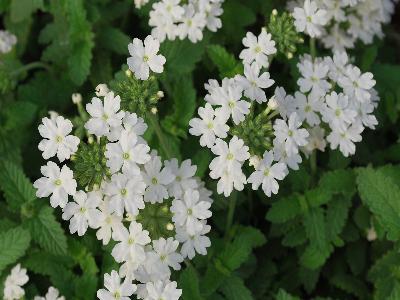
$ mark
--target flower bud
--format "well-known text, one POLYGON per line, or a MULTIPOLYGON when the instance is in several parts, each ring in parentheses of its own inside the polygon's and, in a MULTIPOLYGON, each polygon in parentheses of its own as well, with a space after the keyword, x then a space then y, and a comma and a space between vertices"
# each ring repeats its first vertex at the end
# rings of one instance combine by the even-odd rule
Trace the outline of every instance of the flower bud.
POLYGON ((259 164, 261 159, 256 155, 254 155, 250 157, 249 161, 249 165, 254 167, 256 170, 259 164))
POLYGON ((102 97, 106 96, 109 91, 109 90, 106 84, 99 84, 96 88, 96 96, 101 97, 102 97))
POLYGON ((151 111, 151 113, 155 115, 156 113, 157 115, 158 109, 156 107, 152 107, 150 111, 151 111))
POLYGON ((72 96, 72 101, 74 104, 78 104, 82 102, 82 95, 79 93, 73 93, 72 96))
POLYGON ((132 73, 128 68, 125 72, 125 73, 127 77, 131 77, 132 75, 132 73))
POLYGON ((55 120, 59 115, 57 112, 53 111, 50 111, 48 112, 51 120, 55 120))
POLYGON ((367 240, 371 242, 377 239, 377 234, 374 228, 372 226, 371 228, 367 230, 367 240))
POLYGON ((163 98, 164 96, 164 92, 162 91, 158 91, 157 94, 156 94, 159 99, 163 98))
POLYGON ((275 98, 275 96, 273 96, 269 99, 268 104, 268 108, 272 110, 275 110, 278 106, 278 104, 275 98))

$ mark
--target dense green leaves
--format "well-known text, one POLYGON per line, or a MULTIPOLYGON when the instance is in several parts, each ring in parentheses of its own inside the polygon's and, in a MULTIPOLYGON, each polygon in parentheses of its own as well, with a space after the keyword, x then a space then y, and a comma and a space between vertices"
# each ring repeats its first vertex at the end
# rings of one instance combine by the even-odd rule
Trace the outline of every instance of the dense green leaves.
POLYGON ((28 248, 30 243, 30 235, 28 231, 20 227, 15 228, 0 232, 0 272, 7 266, 11 264, 16 263, 18 259, 24 255, 28 248))

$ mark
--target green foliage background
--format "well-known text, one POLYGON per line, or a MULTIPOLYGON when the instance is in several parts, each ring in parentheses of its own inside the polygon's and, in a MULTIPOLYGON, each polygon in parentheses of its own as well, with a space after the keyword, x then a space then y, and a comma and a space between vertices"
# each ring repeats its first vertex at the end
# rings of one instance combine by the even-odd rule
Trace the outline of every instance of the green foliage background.
MULTIPOLYGON (((193 264, 174 276, 183 292, 183 300, 321 299, 400 299, 400 148, 399 139, 400 87, 400 28, 398 13, 392 24, 384 28, 387 37, 369 46, 359 45, 351 53, 362 70, 374 73, 382 100, 378 109, 379 126, 376 131, 366 131, 354 157, 345 158, 335 150, 318 154, 318 170, 312 175, 307 160, 299 171, 291 173, 281 186, 279 195, 268 199, 262 192, 252 192, 248 186, 243 192, 236 192, 228 199, 214 194, 212 225, 212 245, 206 257, 196 257, 193 264), (367 238, 370 228, 375 228, 377 239, 367 238)), ((67 299, 94 300, 96 291, 102 284, 102 275, 116 267, 110 253, 110 246, 104 247, 97 241, 93 231, 81 238, 69 234, 67 224, 61 220, 60 212, 52 209, 46 199, 37 199, 32 183, 39 175, 43 161, 37 147, 40 138, 36 127, 50 109, 70 117, 77 115, 76 108, 71 101, 72 92, 81 92, 85 102, 89 102, 98 83, 108 83, 117 90, 122 88, 124 73, 120 71, 128 56, 127 45, 133 37, 143 38, 151 31, 147 24, 150 4, 138 11, 131 0, 0 0, 0 12, 4 26, 19 37, 16 49, 0 58, 0 250, 0 291, 11 267, 18 262, 28 269, 30 281, 27 287, 27 300, 45 292, 50 285, 56 286, 67 299)), ((235 75, 241 68, 236 58, 241 48, 241 40, 247 30, 259 31, 268 22, 272 9, 284 10, 285 0, 226 0, 223 6, 223 28, 214 34, 207 32, 202 42, 193 44, 188 41, 165 41, 160 50, 167 60, 166 69, 158 80, 166 96, 157 106, 163 139, 150 119, 147 137, 151 146, 159 150, 164 158, 192 159, 198 166, 198 175, 205 179, 208 187, 215 190, 215 183, 207 179, 207 169, 212 155, 205 149, 199 149, 197 138, 188 135, 188 123, 202 103, 205 92, 203 85, 208 79, 235 75)), ((296 76, 296 60, 278 56, 271 67, 271 77, 290 91, 295 89, 296 76)), ((301 44, 297 53, 309 52, 308 46, 301 44)), ((319 48, 319 55, 330 54, 319 48)))

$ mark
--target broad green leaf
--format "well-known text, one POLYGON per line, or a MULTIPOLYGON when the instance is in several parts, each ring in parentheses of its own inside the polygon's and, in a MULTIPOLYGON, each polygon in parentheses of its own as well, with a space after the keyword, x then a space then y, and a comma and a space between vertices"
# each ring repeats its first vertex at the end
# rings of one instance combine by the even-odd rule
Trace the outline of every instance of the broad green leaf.
POLYGON ((187 267, 186 269, 182 271, 180 275, 179 286, 182 290, 182 299, 185 300, 200 300, 205 299, 201 296, 199 288, 199 279, 195 269, 192 267, 187 267))
POLYGON ((273 203, 265 218, 273 223, 283 223, 288 221, 294 218, 298 215, 302 213, 302 208, 300 204, 299 197, 301 196, 296 195, 292 195, 292 196, 280 199, 273 203))
POLYGON ((8 265, 16 263, 17 260, 24 255, 29 246, 31 238, 28 231, 20 227, 17 227, 0 233, 0 272, 8 265))
POLYGON ((92 57, 92 49, 94 45, 90 39, 89 41, 84 41, 74 47, 68 59, 69 73, 70 79, 78 85, 81 85, 87 78, 90 72, 91 63, 92 57))
POLYGON ((119 29, 114 27, 107 27, 102 30, 96 38, 99 42, 99 45, 104 48, 112 51, 118 54, 125 55, 125 57, 128 53, 128 45, 131 41, 130 37, 123 32, 119 29))
POLYGON ((36 200, 36 192, 32 184, 26 176, 21 168, 11 162, 5 161, 0 164, 0 187, 3 192, 8 203, 11 209, 15 211, 19 211, 24 203, 27 203, 36 200))
POLYGON ((226 279, 221 286, 220 289, 222 293, 227 299, 232 300, 250 300, 254 299, 251 292, 246 286, 242 279, 239 277, 235 276, 231 276, 226 279))
POLYGON ((53 209, 45 205, 40 211, 37 216, 29 220, 28 220, 26 224, 31 233, 32 239, 40 245, 40 247, 52 254, 59 255, 66 254, 67 250, 67 240, 64 231, 61 226, 61 225, 56 219, 53 213, 53 209))
POLYGON ((300 298, 293 296, 286 292, 285 290, 281 289, 278 292, 278 293, 275 299, 278 300, 300 300, 300 298))
POLYGON ((230 53, 223 47, 219 45, 209 45, 207 48, 207 53, 210 58, 214 64, 218 69, 221 79, 226 77, 231 78, 238 74, 243 73, 243 65, 236 60, 234 56, 230 53))
POLYGON ((325 219, 324 212, 322 208, 314 208, 304 215, 303 222, 307 236, 311 244, 315 245, 316 248, 322 251, 326 251, 329 246, 329 242, 326 235, 327 229, 327 225, 325 219))

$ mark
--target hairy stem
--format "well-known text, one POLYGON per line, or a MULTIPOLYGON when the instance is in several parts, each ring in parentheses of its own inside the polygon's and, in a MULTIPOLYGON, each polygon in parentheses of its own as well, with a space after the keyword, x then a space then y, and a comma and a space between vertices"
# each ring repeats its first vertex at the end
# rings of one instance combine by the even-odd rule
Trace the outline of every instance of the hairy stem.
POLYGON ((157 136, 161 147, 165 154, 168 158, 172 158, 173 155, 168 143, 162 130, 159 123, 158 117, 153 114, 149 113, 147 113, 147 119, 149 120, 153 127, 157 136))
POLYGON ((225 233, 225 239, 228 239, 231 228, 232 227, 235 210, 237 199, 237 193, 234 192, 228 199, 229 202, 228 211, 226 222, 225 233))
POLYGON ((316 43, 316 42, 315 38, 310 38, 310 53, 313 59, 317 56, 316 43))
POLYGON ((51 66, 45 63, 38 61, 36 62, 34 62, 27 64, 16 70, 11 73, 11 76, 16 76, 23 72, 26 72, 35 69, 44 69, 50 72, 52 71, 52 70, 51 66))

